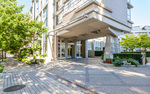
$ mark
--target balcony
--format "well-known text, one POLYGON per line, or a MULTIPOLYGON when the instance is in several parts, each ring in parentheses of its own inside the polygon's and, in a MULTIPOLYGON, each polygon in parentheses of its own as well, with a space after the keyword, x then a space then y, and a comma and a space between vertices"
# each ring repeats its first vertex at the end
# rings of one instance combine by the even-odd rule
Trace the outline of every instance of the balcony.
POLYGON ((104 3, 102 1, 104 0, 73 0, 70 2, 68 2, 64 4, 64 15, 71 11, 75 9, 78 9, 87 4, 93 2, 95 2, 99 4, 100 4, 104 3))
POLYGON ((71 2, 66 2, 64 6, 64 10, 62 15, 63 15, 62 21, 63 21, 61 26, 57 26, 55 30, 56 31, 58 36, 66 38, 77 39, 81 40, 94 38, 99 37, 103 37, 107 35, 108 33, 113 35, 115 36, 120 33, 118 30, 117 34, 112 28, 108 28, 111 27, 116 28, 121 31, 128 32, 130 32, 130 26, 129 26, 113 17, 112 14, 113 11, 111 9, 104 5, 105 4, 101 1, 95 0, 74 0, 71 2))
POLYGON ((129 0, 127 1, 128 7, 129 8, 133 8, 133 5, 131 4, 131 0, 129 0))

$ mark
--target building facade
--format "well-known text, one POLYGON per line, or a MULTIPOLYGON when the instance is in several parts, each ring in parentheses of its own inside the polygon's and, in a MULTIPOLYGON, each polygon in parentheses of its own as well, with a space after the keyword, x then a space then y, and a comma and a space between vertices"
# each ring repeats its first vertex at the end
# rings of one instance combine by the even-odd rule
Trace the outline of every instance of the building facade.
MULTIPOLYGON (((47 18, 48 22, 47 27, 51 28, 48 32, 47 45, 47 50, 48 58, 49 60, 67 58, 88 58, 88 40, 90 39, 102 37, 106 37, 105 50, 104 54, 104 58, 110 58, 113 53, 118 53, 120 52, 120 48, 118 38, 118 36, 125 33, 129 33, 131 30, 132 24, 133 24, 131 20, 131 8, 133 8, 132 4, 131 4, 130 0, 52 0, 33 0, 32 2, 33 4, 31 8, 32 12, 29 12, 35 17, 31 17, 35 20, 40 20, 41 15, 43 17, 45 13, 46 7, 44 6, 47 6, 47 12, 48 10, 47 18), (40 8, 40 3, 42 6, 42 8, 40 8), (43 5, 44 2, 48 2, 44 4, 43 5)), ((46 22, 46 18, 42 18, 42 21, 46 22)))

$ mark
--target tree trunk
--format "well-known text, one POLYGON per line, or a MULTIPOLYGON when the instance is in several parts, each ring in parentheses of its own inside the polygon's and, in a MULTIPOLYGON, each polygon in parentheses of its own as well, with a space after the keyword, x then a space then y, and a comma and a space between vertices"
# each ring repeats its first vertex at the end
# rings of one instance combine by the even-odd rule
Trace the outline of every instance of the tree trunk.
POLYGON ((3 61, 3 49, 2 51, 2 63, 3 61))
POLYGON ((146 47, 145 50, 146 51, 147 51, 146 47))
POLYGON ((5 51, 5 60, 6 58, 6 52, 8 51, 5 51))
POLYGON ((133 48, 132 51, 133 53, 133 48))

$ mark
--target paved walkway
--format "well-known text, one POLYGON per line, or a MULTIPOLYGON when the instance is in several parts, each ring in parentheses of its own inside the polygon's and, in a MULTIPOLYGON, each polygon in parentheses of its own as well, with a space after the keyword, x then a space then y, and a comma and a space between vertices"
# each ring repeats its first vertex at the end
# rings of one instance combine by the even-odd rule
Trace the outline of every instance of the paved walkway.
MULTIPOLYGON (((54 62, 47 65, 42 65, 36 66, 31 67, 25 64, 21 63, 16 66, 16 65, 11 66, 9 63, 7 67, 4 71, 4 73, 0 74, 0 94, 4 93, 5 94, 2 90, 10 86, 24 84, 27 86, 25 88, 11 93, 12 94, 48 94, 46 93, 55 94, 83 94, 81 89, 76 86, 72 86, 72 84, 63 84, 67 82, 62 83, 58 77, 54 76, 55 75, 68 80, 78 84, 79 85, 90 89, 95 91, 100 94, 150 94, 150 63, 148 63, 148 65, 144 67, 132 67, 128 66, 120 67, 115 67, 112 65, 104 64, 100 64, 100 59, 93 58, 95 59, 81 59, 75 60, 77 59, 67 60, 61 60, 58 62, 54 62), (69 88, 71 87, 75 88, 73 89, 69 88)), ((12 61, 14 60, 9 60, 12 61)))
POLYGON ((123 66, 125 67, 115 67, 112 65, 98 64, 100 63, 100 59, 87 59, 89 60, 83 59, 79 59, 77 60, 63 60, 59 62, 61 63, 56 64, 52 67, 44 67, 44 70, 48 70, 47 71, 57 75, 68 80, 76 83, 80 85, 96 91, 97 93, 102 94, 150 94, 150 62, 147 66, 143 67, 123 66))
POLYGON ((16 63, 17 61, 11 58, 8 58, 8 62, 9 61, 6 67, 5 68, 4 72, 1 74, 0 75, 0 94, 82 94, 82 92, 76 90, 76 91, 58 82, 53 79, 49 78, 51 77, 46 76, 46 73, 37 70, 33 68, 28 65, 22 63, 16 64, 12 64, 12 61, 16 63), (18 85, 23 85, 21 84, 26 85, 26 87, 20 90, 12 92, 7 93, 2 91, 5 89, 11 86, 18 85))

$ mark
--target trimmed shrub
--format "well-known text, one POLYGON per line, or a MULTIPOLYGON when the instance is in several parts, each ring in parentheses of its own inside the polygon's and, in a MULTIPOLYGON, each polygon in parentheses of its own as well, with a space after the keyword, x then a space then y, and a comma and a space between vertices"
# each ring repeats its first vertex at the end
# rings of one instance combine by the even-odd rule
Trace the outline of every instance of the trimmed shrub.
POLYGON ((141 60, 142 54, 140 53, 117 53, 113 54, 115 59, 117 56, 122 59, 127 59, 131 58, 135 60, 138 60, 139 63, 142 64, 142 58, 141 60))
POLYGON ((150 57, 150 51, 146 51, 146 57, 150 57))
POLYGON ((114 66, 118 67, 122 66, 122 61, 120 60, 115 60, 113 63, 114 66))
POLYGON ((102 56, 104 52, 105 51, 95 51, 95 56, 102 56))
POLYGON ((127 59, 127 62, 132 64, 130 65, 136 65, 134 66, 138 67, 139 63, 138 61, 131 58, 127 59))
MULTIPOLYGON (((145 54, 146 52, 146 57, 150 57, 150 51, 146 51, 145 54)), ((139 52, 120 52, 123 53, 143 53, 141 51, 139 52)))

